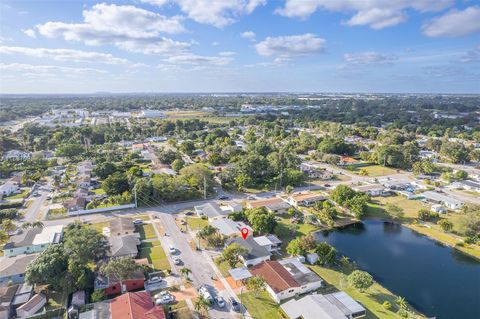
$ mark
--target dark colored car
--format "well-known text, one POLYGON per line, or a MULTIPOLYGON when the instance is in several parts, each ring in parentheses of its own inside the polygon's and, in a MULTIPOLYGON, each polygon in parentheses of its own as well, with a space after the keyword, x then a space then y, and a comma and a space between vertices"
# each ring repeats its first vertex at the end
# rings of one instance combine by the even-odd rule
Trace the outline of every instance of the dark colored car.
POLYGON ((189 211, 184 214, 188 216, 194 215, 194 212, 190 211, 189 211))
POLYGON ((240 312, 241 308, 240 309, 240 305, 234 298, 230 298, 230 302, 232 306, 232 309, 236 312, 240 312))
POLYGON ((220 196, 219 199, 222 200, 226 200, 230 199, 229 196, 223 195, 224 196, 220 196))

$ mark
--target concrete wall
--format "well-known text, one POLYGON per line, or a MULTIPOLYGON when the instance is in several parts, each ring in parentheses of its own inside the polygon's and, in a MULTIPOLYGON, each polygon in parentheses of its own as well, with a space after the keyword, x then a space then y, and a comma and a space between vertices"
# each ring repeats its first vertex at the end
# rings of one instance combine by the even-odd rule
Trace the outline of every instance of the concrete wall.
POLYGON ((127 205, 110 206, 112 207, 99 208, 84 210, 80 210, 76 211, 68 212, 68 216, 73 216, 91 214, 107 212, 119 210, 134 208, 136 204, 125 204, 127 205))

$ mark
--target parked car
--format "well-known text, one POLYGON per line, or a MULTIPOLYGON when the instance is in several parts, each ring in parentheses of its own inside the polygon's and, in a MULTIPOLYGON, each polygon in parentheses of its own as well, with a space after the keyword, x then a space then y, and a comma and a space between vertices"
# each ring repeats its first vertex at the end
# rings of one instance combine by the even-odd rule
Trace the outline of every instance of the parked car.
POLYGON ((218 198, 221 200, 228 200, 231 198, 229 196, 223 195, 218 198))
POLYGON ((139 225, 143 224, 143 220, 141 219, 135 219, 133 222, 134 225, 139 225))
POLYGON ((175 265, 177 265, 181 264, 181 259, 178 257, 174 257, 173 260, 175 265))
POLYGON ((213 302, 213 298, 208 289, 206 286, 201 286, 198 291, 199 295, 206 299, 211 305, 213 302))
POLYGON ((186 216, 190 216, 194 215, 194 212, 190 211, 189 211, 185 213, 186 216))
POLYGON ((176 248, 172 245, 170 245, 169 247, 169 251, 172 255, 173 254, 176 252, 176 248))
MULTIPOLYGON (((160 292, 161 295, 160 298, 156 298, 155 301, 155 305, 160 305, 167 304, 171 303, 175 301, 175 297, 169 293, 167 291, 167 293, 162 295, 160 292)), ((165 292, 164 290, 162 293, 165 292)))
POLYGON ((151 277, 150 279, 148 279, 147 283, 149 284, 153 284, 160 283, 162 281, 161 277, 155 276, 151 277))
POLYGON ((250 195, 246 197, 248 198, 246 199, 251 200, 255 200, 256 198, 252 195, 250 195))
POLYGON ((215 303, 221 308, 224 308, 225 307, 225 303, 224 299, 220 296, 215 296, 214 301, 215 299, 215 303))
POLYGON ((240 312, 241 308, 239 303, 233 298, 230 298, 230 302, 233 310, 236 312, 240 312))
POLYGON ((165 290, 161 291, 161 292, 154 295, 154 299, 159 299, 165 296, 170 295, 170 292, 165 290))

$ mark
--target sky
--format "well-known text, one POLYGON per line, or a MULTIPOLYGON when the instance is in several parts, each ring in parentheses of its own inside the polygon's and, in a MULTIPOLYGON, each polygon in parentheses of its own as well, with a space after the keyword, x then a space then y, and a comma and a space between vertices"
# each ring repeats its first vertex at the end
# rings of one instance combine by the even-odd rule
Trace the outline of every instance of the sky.
POLYGON ((0 93, 191 92, 369 92, 392 93, 480 93, 480 1, 468 0, 160 0, 85 1, 0 0, 0 93))

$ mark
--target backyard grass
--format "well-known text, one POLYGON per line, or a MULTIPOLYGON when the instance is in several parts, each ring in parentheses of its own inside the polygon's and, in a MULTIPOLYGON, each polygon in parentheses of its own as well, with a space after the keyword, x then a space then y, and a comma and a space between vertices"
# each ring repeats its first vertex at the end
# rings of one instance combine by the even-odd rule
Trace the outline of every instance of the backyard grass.
POLYGON ((266 291, 261 291, 257 298, 254 292, 248 292, 238 296, 243 304, 250 314, 254 319, 284 319, 280 314, 280 308, 278 304, 274 301, 266 291))
POLYGON ((142 258, 147 258, 150 264, 157 270, 170 270, 171 268, 167 257, 159 241, 153 241, 151 242, 143 242, 140 247, 139 258, 144 259, 142 258))
POLYGON ((395 318, 402 318, 395 313, 398 309, 395 302, 396 296, 376 282, 363 293, 351 287, 349 287, 345 279, 345 275, 337 269, 333 269, 316 266, 310 266, 310 268, 322 278, 326 283, 326 287, 322 289, 325 290, 325 293, 330 293, 339 290, 344 291, 364 306, 367 310, 366 318, 371 319, 380 318, 384 319, 395 318), (392 312, 383 308, 382 303, 385 301, 389 301, 392 305, 392 312))
POLYGON ((429 206, 422 202, 418 200, 410 200, 404 197, 399 195, 383 197, 372 197, 372 204, 369 205, 368 212, 368 217, 375 217, 379 218, 386 217, 384 211, 384 207, 389 204, 393 204, 401 207, 404 211, 405 217, 410 218, 417 218, 417 213, 420 209, 424 208, 429 209, 429 206))
POLYGON ((109 227, 110 223, 109 221, 103 221, 105 222, 100 222, 94 223, 91 225, 90 226, 100 232, 102 232, 104 227, 109 227))
POLYGON ((203 228, 208 225, 208 220, 197 217, 186 217, 186 221, 191 230, 199 230, 203 228))
POLYGON ((184 300, 182 300, 172 305, 164 306, 166 314, 168 311, 175 312, 175 318, 180 319, 188 319, 192 318, 192 314, 184 300))
POLYGON ((93 192, 97 195, 101 195, 105 194, 105 191, 101 188, 96 188, 98 189, 94 189, 93 192))
POLYGON ((21 193, 13 195, 4 198, 7 200, 22 199, 26 198, 30 191, 30 189, 26 189, 21 193))
POLYGON ((366 176, 374 177, 378 177, 383 176, 395 174, 397 173, 397 170, 388 167, 384 167, 379 165, 370 165, 368 166, 354 166, 346 167, 348 170, 356 174, 360 174, 363 170, 364 171, 368 174, 366 176))
POLYGON ((157 236, 154 229, 152 224, 144 224, 142 225, 137 225, 136 227, 139 233, 142 240, 156 238, 157 236))

